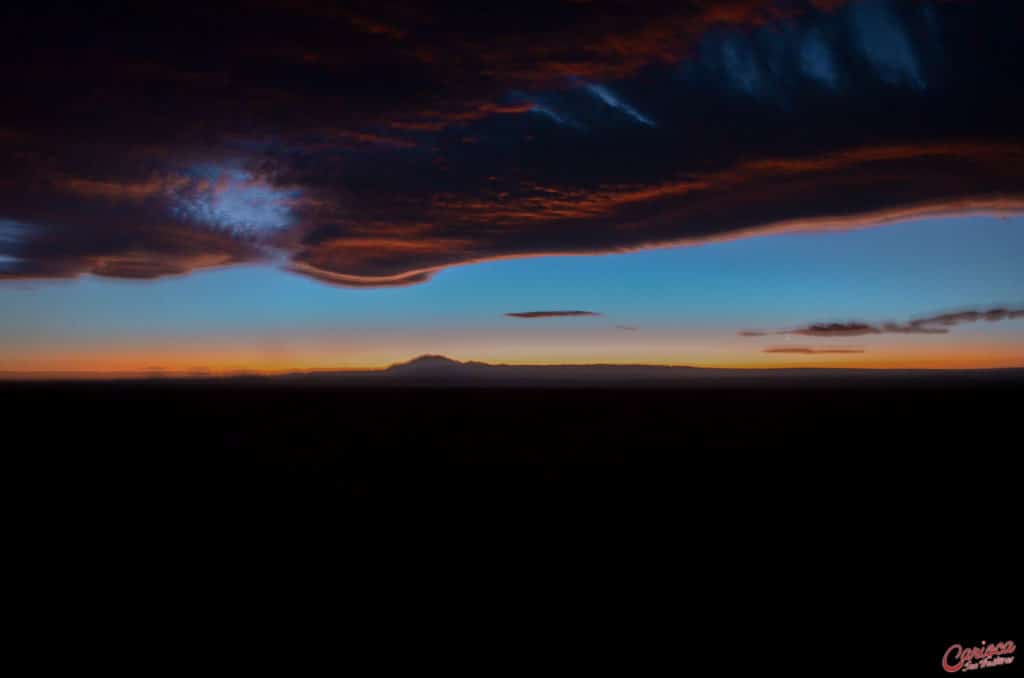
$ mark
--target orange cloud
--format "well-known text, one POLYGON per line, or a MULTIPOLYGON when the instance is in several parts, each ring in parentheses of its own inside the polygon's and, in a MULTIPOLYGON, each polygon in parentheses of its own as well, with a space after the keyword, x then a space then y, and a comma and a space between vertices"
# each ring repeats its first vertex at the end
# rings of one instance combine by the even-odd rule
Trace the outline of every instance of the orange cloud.
POLYGON ((475 103, 469 107, 447 111, 427 110, 418 112, 414 118, 390 120, 388 124, 394 129, 412 131, 438 131, 452 125, 463 124, 480 120, 495 115, 512 115, 524 113, 531 111, 535 108, 535 104, 528 102, 512 104, 502 104, 490 102, 475 103))
POLYGON ((87 197, 111 200, 140 200, 163 194, 169 191, 187 184, 187 179, 179 177, 156 177, 143 181, 108 181, 74 177, 59 180, 60 187, 65 191, 87 197))

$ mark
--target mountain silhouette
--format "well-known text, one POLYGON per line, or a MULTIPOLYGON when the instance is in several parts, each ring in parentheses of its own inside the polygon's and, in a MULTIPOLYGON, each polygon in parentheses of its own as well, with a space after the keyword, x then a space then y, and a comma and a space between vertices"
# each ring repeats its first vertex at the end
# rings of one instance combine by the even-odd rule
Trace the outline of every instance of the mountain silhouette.
POLYGON ((400 375, 440 375, 457 373, 467 364, 442 355, 425 354, 405 362, 392 364, 383 371, 388 373, 400 375))

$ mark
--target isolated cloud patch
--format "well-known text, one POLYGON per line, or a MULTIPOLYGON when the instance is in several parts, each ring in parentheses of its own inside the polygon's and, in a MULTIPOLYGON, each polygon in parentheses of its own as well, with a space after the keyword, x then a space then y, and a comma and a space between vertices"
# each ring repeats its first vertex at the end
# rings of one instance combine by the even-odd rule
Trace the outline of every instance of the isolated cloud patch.
POLYGON ((543 311, 512 312, 503 314, 507 317, 529 319, 568 317, 601 317, 602 313, 580 310, 545 310, 543 311))
POLYGON ((761 350, 765 353, 782 354, 806 354, 810 355, 823 354, 857 354, 865 352, 863 348, 824 348, 800 346, 787 346, 785 347, 767 347, 761 350))

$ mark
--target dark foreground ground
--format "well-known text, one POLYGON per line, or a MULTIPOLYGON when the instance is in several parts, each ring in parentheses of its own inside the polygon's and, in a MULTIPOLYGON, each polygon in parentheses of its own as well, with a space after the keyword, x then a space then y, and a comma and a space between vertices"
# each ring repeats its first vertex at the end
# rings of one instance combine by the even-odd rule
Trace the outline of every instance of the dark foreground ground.
MULTIPOLYGON (((399 516, 377 535, 407 551, 388 561, 385 588, 332 571, 349 596, 356 592, 439 593, 426 611, 452 604, 426 564, 459 552, 443 567, 455 582, 474 581, 482 614, 503 616, 525 600, 529 629, 548 625, 564 650, 566 626, 550 614, 572 592, 565 614, 597 624, 573 656, 599 666, 622 639, 620 626, 638 629, 649 650, 619 654, 623 672, 669 665, 689 675, 944 675, 939 659, 950 644, 1005 640, 1020 628, 1020 513, 1021 383, 1016 378, 870 382, 587 389, 390 388, 264 383, 7 384, 0 387, 5 432, 3 458, 9 523, 30 535, 33 546, 11 552, 44 554, 33 565, 57 583, 99 561, 101 574, 60 590, 62 596, 110 590, 95 583, 146 573, 138 591, 165 590, 194 601, 199 587, 173 588, 185 571, 203 578, 246 523, 269 548, 230 569, 214 588, 236 586, 251 605, 273 583, 301 588, 305 577, 262 572, 254 584, 247 577, 273 555, 306 572, 316 563, 291 547, 268 546, 271 526, 310 536, 303 543, 340 547, 350 565, 373 553, 352 543, 350 528, 366 519, 367 499, 399 516), (469 523, 454 551, 436 536, 453 522, 469 523), (596 552, 579 545, 581 533, 596 534, 596 552), (508 515, 530 527, 510 538, 508 515), (412 541, 398 524, 415 525, 423 541, 412 541), (628 617, 608 614, 612 604, 630 606, 628 617), (493 540, 503 545, 482 557, 481 542, 493 540), (100 538, 113 525, 116 538, 100 538)), ((205 592, 186 616, 191 626, 209 599, 205 592)), ((1019 670, 1019 664, 978 673, 996 678, 1019 670)), ((319 578, 305 590, 316 600, 326 591, 319 578)), ((417 623, 436 627, 441 618, 429 613, 417 623)))
POLYGON ((997 487, 1013 475, 1021 444, 1024 384, 1020 379, 889 380, 883 383, 830 383, 629 388, 548 389, 517 388, 339 387, 322 384, 144 382, 126 383, 0 383, 0 408, 7 423, 6 464, 28 462, 28 469, 58 481, 68 473, 77 486, 94 486, 111 492, 150 495, 172 490, 177 496, 334 505, 363 496, 401 500, 524 499, 588 495, 608 501, 676 498, 713 489, 745 488, 764 493, 773 485, 803 492, 875 489, 879 501, 909 488, 952 501, 978 487, 997 487))

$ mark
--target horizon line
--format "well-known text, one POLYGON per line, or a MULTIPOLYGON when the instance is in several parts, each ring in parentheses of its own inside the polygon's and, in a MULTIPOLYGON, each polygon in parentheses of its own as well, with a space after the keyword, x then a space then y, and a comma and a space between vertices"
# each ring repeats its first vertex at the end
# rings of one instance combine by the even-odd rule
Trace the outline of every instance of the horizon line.
POLYGON ((386 374, 394 368, 411 364, 426 358, 448 361, 459 366, 483 365, 487 367, 536 368, 636 368, 687 369, 711 372, 747 372, 752 373, 830 371, 858 372, 975 373, 1024 370, 1024 364, 974 367, 931 366, 803 364, 789 363, 777 366, 743 364, 710 366, 688 363, 588 362, 490 362, 474 360, 462 360, 439 354, 420 354, 408 359, 369 367, 364 366, 352 367, 343 366, 306 368, 256 369, 243 368, 223 369, 200 367, 180 369, 155 366, 144 369, 107 371, 101 370, 0 370, 0 382, 46 381, 193 380, 213 380, 243 378, 276 378, 292 376, 327 376, 332 374, 353 376, 386 374))

